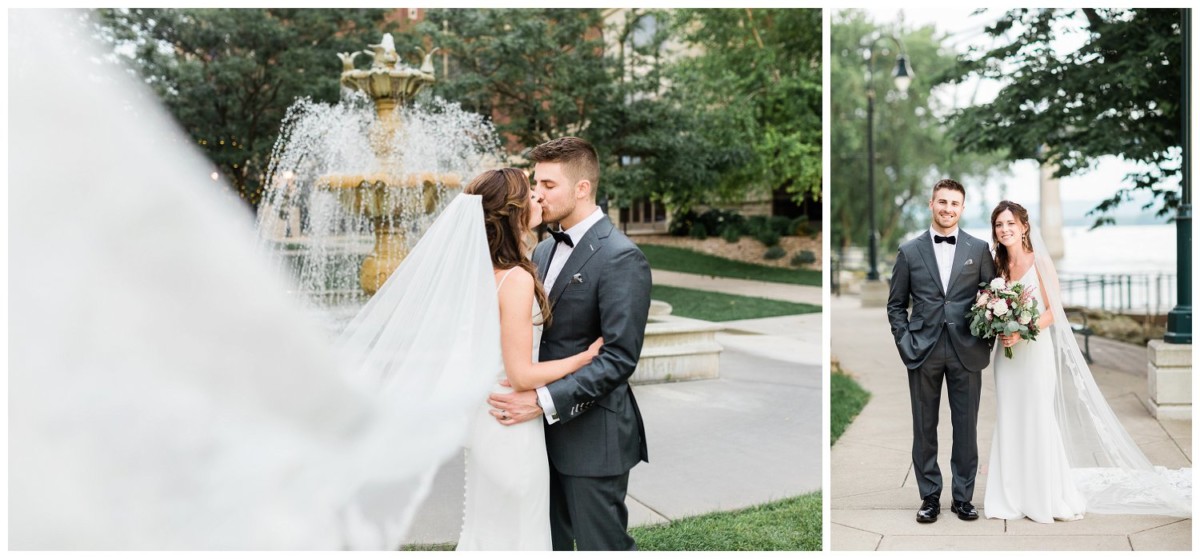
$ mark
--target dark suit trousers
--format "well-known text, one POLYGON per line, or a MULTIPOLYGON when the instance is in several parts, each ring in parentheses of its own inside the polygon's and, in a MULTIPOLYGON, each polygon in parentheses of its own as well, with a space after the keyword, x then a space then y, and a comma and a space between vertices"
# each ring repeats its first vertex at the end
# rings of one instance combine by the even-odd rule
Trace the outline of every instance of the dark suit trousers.
POLYGON ((948 334, 944 329, 927 359, 919 368, 908 370, 913 422, 913 436, 912 459, 921 497, 940 496, 942 491, 942 476, 937 462, 938 448, 937 428, 943 378, 946 382, 953 430, 953 444, 951 462, 953 500, 968 501, 972 499, 978 463, 977 420, 981 389, 981 372, 968 370, 962 365, 949 340, 948 334))
POLYGON ((636 551, 636 546, 631 536, 627 533, 628 513, 624 500, 627 488, 629 473, 608 477, 578 477, 561 474, 550 464, 550 517, 553 551, 636 551))

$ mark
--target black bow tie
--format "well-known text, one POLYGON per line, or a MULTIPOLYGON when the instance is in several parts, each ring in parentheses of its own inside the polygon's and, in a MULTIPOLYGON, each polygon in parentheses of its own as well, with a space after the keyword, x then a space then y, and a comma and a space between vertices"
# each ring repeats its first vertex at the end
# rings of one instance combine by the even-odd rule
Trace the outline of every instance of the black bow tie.
POLYGON ((951 245, 956 245, 956 236, 944 236, 934 235, 934 243, 941 243, 945 242, 951 245))
POLYGON ((548 231, 550 234, 557 242, 565 244, 569 247, 574 247, 573 241, 570 236, 566 233, 561 231, 556 231, 548 229, 548 231))

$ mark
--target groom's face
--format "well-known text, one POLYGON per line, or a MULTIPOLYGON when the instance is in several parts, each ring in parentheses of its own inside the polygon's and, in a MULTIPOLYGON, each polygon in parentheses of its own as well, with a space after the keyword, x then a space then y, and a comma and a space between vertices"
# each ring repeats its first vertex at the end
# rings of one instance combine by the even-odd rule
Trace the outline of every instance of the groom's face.
POLYGON ((576 181, 572 181, 565 173, 562 163, 556 162, 537 162, 534 169, 535 191, 540 196, 543 212, 543 221, 550 223, 559 223, 574 212, 578 198, 576 181))
POLYGON ((935 191, 929 205, 932 213, 934 222, 940 229, 947 231, 957 226, 963 208, 964 198, 963 194, 954 189, 942 188, 935 191))

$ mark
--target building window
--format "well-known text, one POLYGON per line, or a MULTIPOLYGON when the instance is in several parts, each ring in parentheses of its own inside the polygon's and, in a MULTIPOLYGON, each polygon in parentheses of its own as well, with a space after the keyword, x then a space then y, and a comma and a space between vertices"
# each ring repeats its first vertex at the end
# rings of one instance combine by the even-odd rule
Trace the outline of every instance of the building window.
POLYGON ((418 19, 419 15, 419 8, 408 8, 407 11, 408 15, 408 19, 413 20, 418 19))

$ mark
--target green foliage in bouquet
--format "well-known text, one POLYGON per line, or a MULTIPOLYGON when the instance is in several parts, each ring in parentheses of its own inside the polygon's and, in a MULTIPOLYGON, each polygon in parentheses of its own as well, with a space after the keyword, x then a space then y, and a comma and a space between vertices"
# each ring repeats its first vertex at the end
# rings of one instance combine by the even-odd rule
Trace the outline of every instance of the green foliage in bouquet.
MULTIPOLYGON (((1037 299, 1019 282, 1007 283, 1001 278, 997 278, 990 283, 980 283, 980 290, 975 303, 966 315, 970 320, 970 330, 972 335, 984 339, 990 339, 1002 334, 1017 334, 1024 340, 1035 340, 1040 331, 1037 323, 1040 316, 1037 299)), ((1004 347, 1004 353, 1007 358, 1012 358, 1012 347, 1004 347)))

